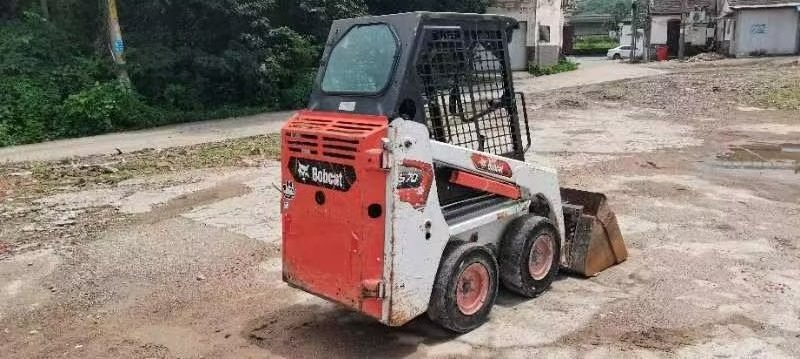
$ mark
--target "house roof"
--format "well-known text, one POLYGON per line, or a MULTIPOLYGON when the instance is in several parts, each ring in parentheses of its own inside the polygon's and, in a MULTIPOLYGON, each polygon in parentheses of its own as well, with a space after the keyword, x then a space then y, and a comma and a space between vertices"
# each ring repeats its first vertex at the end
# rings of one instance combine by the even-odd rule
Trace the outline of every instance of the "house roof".
MULTIPOLYGON (((651 7, 651 14, 664 14, 662 15, 671 14, 681 14, 681 0, 653 0, 651 7)), ((688 6, 690 10, 696 7, 711 7, 713 4, 713 0, 687 0, 688 6)), ((743 1, 758 1, 756 0, 740 0, 743 1)), ((768 2, 773 0, 764 0, 768 2)), ((736 0, 728 0, 732 2, 736 0)))
POLYGON ((779 7, 800 6, 800 0, 728 0, 728 3, 731 8, 749 8, 772 7, 779 7))

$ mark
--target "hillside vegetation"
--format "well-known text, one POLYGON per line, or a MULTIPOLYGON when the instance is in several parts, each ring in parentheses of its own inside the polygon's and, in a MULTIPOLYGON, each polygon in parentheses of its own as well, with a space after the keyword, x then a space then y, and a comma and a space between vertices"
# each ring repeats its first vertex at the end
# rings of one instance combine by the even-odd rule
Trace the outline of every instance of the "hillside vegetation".
POLYGON ((75 137, 183 121, 199 120, 267 110, 296 108, 305 104, 329 25, 337 18, 418 10, 483 12, 489 0, 445 1, 421 0, 406 1, 372 0, 181 0, 118 0, 119 18, 123 34, 130 87, 116 79, 120 69, 112 62, 108 37, 105 1, 61 0, 5 0, 0 8, 0 147, 67 137, 75 137))

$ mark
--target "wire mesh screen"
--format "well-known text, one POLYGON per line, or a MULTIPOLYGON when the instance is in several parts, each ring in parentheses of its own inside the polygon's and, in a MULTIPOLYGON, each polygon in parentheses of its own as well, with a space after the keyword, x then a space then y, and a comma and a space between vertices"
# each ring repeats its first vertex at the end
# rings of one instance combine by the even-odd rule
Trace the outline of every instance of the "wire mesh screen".
POLYGON ((426 27, 423 48, 417 63, 417 70, 423 84, 426 116, 432 139, 476 150, 499 155, 521 154, 517 110, 513 92, 506 74, 506 32, 496 30, 464 30, 459 27, 426 27))

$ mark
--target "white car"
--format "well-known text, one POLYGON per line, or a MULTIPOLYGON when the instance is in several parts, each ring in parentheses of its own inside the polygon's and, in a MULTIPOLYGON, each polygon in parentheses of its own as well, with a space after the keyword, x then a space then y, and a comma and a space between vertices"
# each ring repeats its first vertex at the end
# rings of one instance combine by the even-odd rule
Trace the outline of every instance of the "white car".
MULTIPOLYGON (((612 49, 608 50, 607 54, 607 58, 613 60, 627 59, 630 58, 631 50, 631 45, 623 45, 612 49)), ((636 48, 636 57, 643 57, 643 52, 641 48, 636 48)))

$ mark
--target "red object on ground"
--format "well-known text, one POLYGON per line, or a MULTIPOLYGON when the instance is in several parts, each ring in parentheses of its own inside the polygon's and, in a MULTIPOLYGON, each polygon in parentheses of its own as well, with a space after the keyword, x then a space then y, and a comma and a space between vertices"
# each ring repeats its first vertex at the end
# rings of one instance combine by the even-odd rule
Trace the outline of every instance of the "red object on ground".
POLYGON ((656 53, 658 62, 659 61, 666 61, 668 58, 668 47, 666 46, 661 45, 656 47, 656 53))

